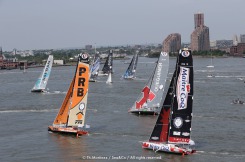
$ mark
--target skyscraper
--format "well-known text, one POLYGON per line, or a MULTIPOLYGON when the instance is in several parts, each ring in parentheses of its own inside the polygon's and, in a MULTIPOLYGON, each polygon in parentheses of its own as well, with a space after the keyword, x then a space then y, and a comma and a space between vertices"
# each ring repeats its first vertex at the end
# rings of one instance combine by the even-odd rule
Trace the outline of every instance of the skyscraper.
POLYGON ((240 43, 245 43, 245 34, 241 34, 240 37, 240 43))
POLYGON ((208 27, 204 25, 204 14, 202 13, 196 13, 198 14, 194 14, 194 18, 195 28, 191 35, 191 50, 196 51, 209 51, 210 49, 209 31, 209 29, 208 27))
POLYGON ((204 26, 204 14, 202 13, 196 13, 198 14, 194 14, 195 30, 198 26, 199 27, 204 26))

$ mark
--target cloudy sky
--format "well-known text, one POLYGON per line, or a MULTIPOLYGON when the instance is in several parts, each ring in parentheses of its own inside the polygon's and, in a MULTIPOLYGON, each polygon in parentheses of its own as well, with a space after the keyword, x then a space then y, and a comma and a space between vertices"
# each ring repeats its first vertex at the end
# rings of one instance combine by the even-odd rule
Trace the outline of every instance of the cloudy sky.
POLYGON ((236 35, 245 34, 245 22, 244 18, 245 12, 244 8, 245 4, 245 0, 0 0, 0 44, 5 52, 14 48, 21 50, 32 49, 54 49, 58 48, 83 47, 88 44, 99 46, 108 46, 134 44, 161 43, 171 33, 180 33, 182 37, 182 42, 190 42, 190 35, 194 28, 194 14, 200 12, 204 13, 204 24, 210 28, 210 40, 225 39, 232 39, 235 33, 236 35))

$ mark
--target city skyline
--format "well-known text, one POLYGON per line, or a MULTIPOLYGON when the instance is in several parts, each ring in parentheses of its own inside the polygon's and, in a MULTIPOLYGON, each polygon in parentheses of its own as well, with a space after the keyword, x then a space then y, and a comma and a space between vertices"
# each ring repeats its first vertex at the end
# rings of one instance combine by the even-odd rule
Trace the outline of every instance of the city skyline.
POLYGON ((224 39, 233 39, 234 34, 245 34, 245 22, 238 19, 239 16, 245 14, 243 8, 245 1, 241 0, 228 1, 218 0, 211 3, 192 0, 176 1, 165 1, 159 0, 143 2, 139 0, 129 1, 109 0, 103 1, 99 0, 83 1, 76 0, 72 1, 58 0, 47 1, 27 0, 17 1, 0 0, 0 17, 1 21, 0 28, 0 45, 5 52, 15 48, 19 50, 38 49, 51 49, 77 47, 83 47, 88 44, 99 46, 107 46, 154 43, 161 44, 166 37, 172 33, 180 33, 182 42, 190 42, 190 36, 195 26, 193 15, 199 12, 204 13, 205 17, 205 25, 209 27, 210 37, 210 41, 224 39))

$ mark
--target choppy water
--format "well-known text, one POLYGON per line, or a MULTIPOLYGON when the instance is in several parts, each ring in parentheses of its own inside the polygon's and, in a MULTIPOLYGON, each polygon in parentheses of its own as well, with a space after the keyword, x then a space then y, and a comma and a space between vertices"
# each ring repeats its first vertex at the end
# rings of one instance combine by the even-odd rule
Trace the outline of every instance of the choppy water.
MULTIPOLYGON (((49 93, 45 94, 40 94, 30 93, 30 90, 41 72, 42 68, 27 69, 27 73, 23 74, 21 70, 0 71, 0 161, 80 161, 91 158, 99 159, 90 161, 100 161, 100 159, 107 158, 114 162, 117 157, 122 161, 128 159, 132 161, 136 161, 140 159, 149 158, 154 158, 147 161, 167 161, 178 162, 182 161, 186 162, 199 161, 244 161, 245 155, 245 105, 237 105, 231 104, 232 100, 238 98, 245 100, 245 84, 243 79, 245 79, 245 59, 241 58, 218 58, 213 60, 215 68, 211 70, 205 67, 210 63, 210 59, 206 58, 194 58, 194 97, 192 133, 192 138, 196 143, 197 153, 193 155, 184 157, 176 155, 157 152, 142 149, 139 141, 148 140, 156 120, 158 116, 136 116, 128 113, 128 108, 133 104, 154 68, 155 59, 144 58, 140 57, 137 69, 137 79, 131 81, 119 79, 127 68, 128 64, 124 64, 124 61, 118 60, 114 61, 114 73, 112 77, 113 83, 109 85, 105 83, 107 77, 100 77, 98 82, 90 83, 89 90, 88 107, 86 121, 91 127, 89 131, 91 135, 78 138, 51 133, 48 133, 47 128, 53 121, 64 98, 72 77, 74 74, 75 67, 53 67, 48 84, 49 93), (208 78, 208 74, 212 74, 216 77, 208 78)), ((173 68, 175 64, 175 59, 170 59, 170 73, 173 72, 173 68)))

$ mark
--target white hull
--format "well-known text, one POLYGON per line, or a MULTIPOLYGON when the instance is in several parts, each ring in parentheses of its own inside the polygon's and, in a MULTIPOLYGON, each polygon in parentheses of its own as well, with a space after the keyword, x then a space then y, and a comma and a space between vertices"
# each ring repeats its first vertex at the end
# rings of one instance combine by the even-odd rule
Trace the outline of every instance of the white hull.
POLYGON ((108 74, 104 73, 106 74, 100 73, 99 72, 98 76, 108 76, 108 74))
POLYGON ((163 152, 179 154, 186 155, 191 154, 195 152, 196 151, 188 147, 182 147, 175 144, 160 143, 150 142, 143 142, 142 144, 142 148, 149 149, 150 149, 157 152, 157 151, 161 151, 163 152))

